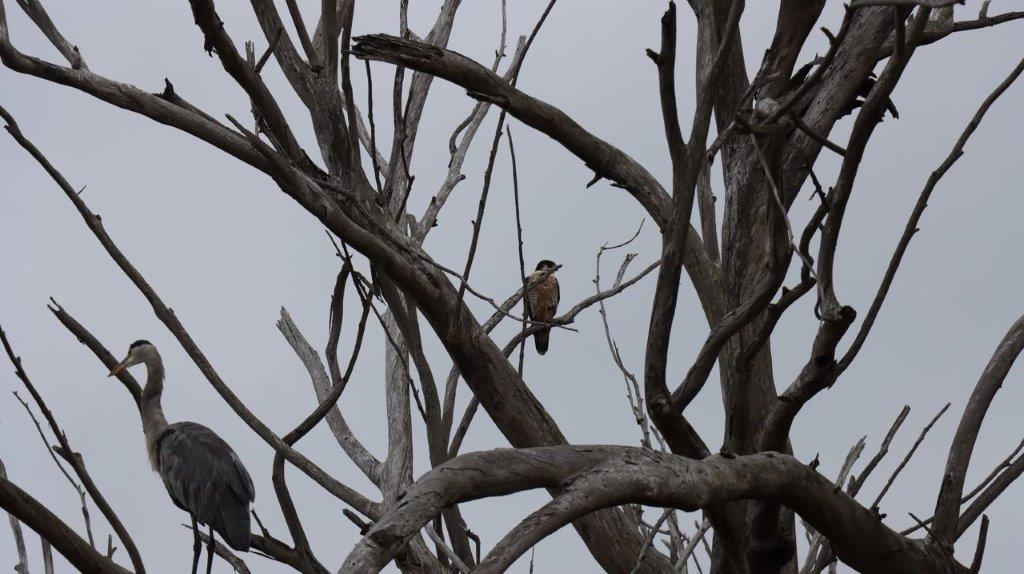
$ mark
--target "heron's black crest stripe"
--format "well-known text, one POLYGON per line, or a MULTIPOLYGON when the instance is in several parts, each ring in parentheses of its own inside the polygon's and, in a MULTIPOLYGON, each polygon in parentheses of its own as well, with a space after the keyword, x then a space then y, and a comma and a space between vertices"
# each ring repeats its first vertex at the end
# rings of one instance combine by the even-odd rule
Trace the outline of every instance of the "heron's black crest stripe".
POLYGON ((130 345, 130 350, 133 350, 138 347, 144 345, 153 345, 147 340, 137 340, 130 345))

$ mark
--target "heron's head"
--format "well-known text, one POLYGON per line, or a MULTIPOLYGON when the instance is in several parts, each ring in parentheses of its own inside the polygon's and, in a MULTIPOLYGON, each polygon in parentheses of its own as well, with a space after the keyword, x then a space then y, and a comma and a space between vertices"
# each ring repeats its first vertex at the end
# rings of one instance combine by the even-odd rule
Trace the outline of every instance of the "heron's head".
POLYGON ((535 271, 543 271, 552 268, 556 267, 556 263, 550 260, 544 260, 540 261, 537 265, 535 271))
POLYGON ((130 345, 127 355, 120 363, 111 370, 108 376, 115 376, 123 370, 135 365, 146 362, 148 359, 158 357, 156 349, 149 341, 143 340, 137 340, 130 345))

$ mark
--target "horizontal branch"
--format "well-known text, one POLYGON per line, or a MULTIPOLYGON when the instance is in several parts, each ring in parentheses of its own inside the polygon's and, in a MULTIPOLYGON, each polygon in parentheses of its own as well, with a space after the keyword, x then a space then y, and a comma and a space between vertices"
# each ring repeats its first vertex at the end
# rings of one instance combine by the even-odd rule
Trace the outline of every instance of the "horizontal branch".
POLYGON ((503 560, 480 565, 480 572, 495 572, 538 540, 576 518, 601 508, 632 503, 691 511, 740 499, 776 500, 795 511, 832 541, 840 558, 859 571, 882 573, 966 573, 967 569, 953 561, 935 545, 903 537, 880 522, 876 516, 814 470, 790 456, 771 452, 738 457, 713 456, 700 461, 638 448, 603 446, 569 446, 525 449, 502 449, 463 455, 427 473, 409 488, 401 504, 381 517, 347 557, 339 572, 376 572, 385 566, 400 546, 448 505, 538 488, 563 487, 563 494, 554 499, 565 506, 557 512, 520 525, 521 536, 503 560))
POLYGON ((393 63, 440 77, 466 89, 471 97, 498 105, 523 122, 555 139, 597 173, 627 189, 644 207, 660 227, 669 223, 670 211, 668 194, 651 174, 625 153, 590 133, 559 109, 547 103, 532 97, 517 89, 504 79, 484 66, 456 52, 439 48, 413 40, 407 40, 383 34, 358 36, 352 52, 359 58, 393 63))

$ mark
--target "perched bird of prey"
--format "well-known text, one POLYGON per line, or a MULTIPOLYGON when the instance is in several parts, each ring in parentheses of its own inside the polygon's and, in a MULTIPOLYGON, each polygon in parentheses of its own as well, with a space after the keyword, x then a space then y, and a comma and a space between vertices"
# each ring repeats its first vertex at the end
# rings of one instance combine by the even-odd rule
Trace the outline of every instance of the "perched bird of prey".
MULTIPOLYGON (((872 72, 860 83, 854 96, 842 108, 841 118, 849 115, 862 106, 873 88, 877 80, 877 76, 872 72)), ((796 91, 807 78, 813 68, 823 63, 825 58, 817 57, 799 69, 787 83, 787 91, 791 93, 796 91)), ((812 102, 814 91, 809 96, 805 96, 802 102, 796 105, 800 116, 804 115, 812 102)), ((891 98, 886 98, 885 108, 894 119, 899 119, 899 112, 891 98)), ((883 114, 879 121, 885 119, 883 114)))
MULTIPOLYGON (((560 297, 559 283, 553 272, 541 282, 533 286, 529 290, 526 297, 528 315, 531 320, 546 323, 551 321, 555 316, 560 297)), ((550 334, 550 328, 546 327, 534 334, 534 339, 537 352, 542 355, 548 350, 550 334)), ((542 260, 537 264, 536 269, 528 279, 531 283, 547 270, 554 268, 556 264, 549 260, 542 260)))
POLYGON ((192 574, 196 574, 202 546, 197 522, 209 525, 207 574, 211 571, 214 550, 214 531, 234 550, 247 551, 250 545, 250 522, 249 507, 254 498, 254 488, 249 474, 236 454, 227 443, 209 428, 195 422, 181 422, 169 424, 164 416, 161 405, 164 377, 163 363, 155 347, 147 341, 140 340, 132 343, 125 359, 110 371, 110 377, 133 365, 144 364, 147 369, 147 382, 142 390, 140 408, 146 445, 153 468, 159 473, 174 504, 190 514, 194 537, 192 574))
MULTIPOLYGON (((862 82, 859 86, 856 94, 853 99, 844 106, 842 116, 852 114, 852 112, 863 105, 874 86, 877 80, 877 76, 872 72, 862 82)), ((899 119, 899 113, 891 98, 887 98, 885 104, 885 108, 894 119, 899 119)), ((880 123, 884 118, 884 114, 879 119, 880 123)))

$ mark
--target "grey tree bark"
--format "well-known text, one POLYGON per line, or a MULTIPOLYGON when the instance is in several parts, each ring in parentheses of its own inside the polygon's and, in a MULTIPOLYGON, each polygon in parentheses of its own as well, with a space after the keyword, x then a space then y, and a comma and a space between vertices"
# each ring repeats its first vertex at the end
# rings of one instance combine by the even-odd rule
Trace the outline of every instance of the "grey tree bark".
MULTIPOLYGON (((192 13, 208 50, 251 101, 254 130, 229 115, 227 125, 190 103, 169 83, 157 94, 94 73, 37 0, 15 1, 68 64, 49 62, 22 52, 11 42, 4 2, 0 0, 0 60, 9 69, 71 88, 183 131, 263 173, 329 231, 342 264, 333 292, 325 364, 283 308, 278 327, 310 375, 316 401, 312 414, 281 438, 241 402, 158 292, 133 265, 65 177, 0 108, 8 132, 54 179, 94 235, 227 404, 276 454, 271 476, 291 542, 279 540, 260 524, 252 547, 299 572, 328 572, 311 547, 285 481, 285 464, 292 465, 353 509, 345 513, 364 535, 338 571, 375 572, 393 561, 405 572, 502 571, 550 533, 572 524, 599 566, 609 572, 669 573, 684 570, 709 528, 714 542, 705 547, 712 574, 817 573, 839 560, 861 572, 962 574, 980 569, 985 536, 969 566, 952 554, 955 541, 1024 470, 1024 458, 1010 457, 968 496, 964 495, 966 472, 986 410, 1024 344, 1019 319, 980 378, 953 443, 926 539, 892 530, 855 497, 906 417, 902 412, 878 454, 845 489, 843 483, 864 446, 854 449, 835 483, 792 455, 790 431, 796 416, 848 369, 874 324, 928 199, 991 107, 1024 71, 1024 60, 985 100, 946 160, 927 181, 871 307, 855 329, 857 312, 840 299, 834 273, 845 210, 876 125, 893 107, 890 97, 919 50, 948 36, 1023 19, 1021 11, 989 16, 987 1, 976 18, 958 19, 951 2, 852 0, 823 57, 803 64, 798 57, 822 17, 825 1, 781 0, 773 39, 753 77, 747 72, 742 34, 744 0, 691 0, 698 33, 690 52, 680 47, 677 5, 669 2, 651 51, 673 176, 662 183, 637 159, 590 132, 562 110, 517 87, 519 73, 556 0, 551 1, 500 72, 509 43, 505 0, 498 49, 490 67, 447 48, 461 0, 443 0, 430 32, 419 36, 408 27, 408 0, 399 3, 400 36, 374 34, 352 38, 356 0, 325 0, 311 35, 297 2, 287 0, 289 26, 272 0, 250 1, 268 48, 259 59, 251 42, 241 54, 211 0, 189 0, 192 13), (610 289, 598 291, 546 324, 515 314, 517 302, 557 268, 528 280, 501 304, 473 288, 470 274, 487 205, 487 190, 509 116, 548 136, 637 201, 657 226, 663 247, 655 262, 627 279, 628 255, 610 289), (606 320, 606 337, 644 437, 643 448, 569 445, 557 423, 530 390, 509 356, 526 337, 546 328, 569 328, 579 314, 627 289, 657 269, 641 384, 621 359, 606 320), (466 265, 461 273, 440 265, 423 245, 461 179, 465 158, 484 119, 493 107, 500 109, 466 265), (467 119, 453 131, 443 183, 418 219, 406 209, 417 180, 409 169, 428 94, 436 79, 456 84, 474 101, 467 119), (338 408, 367 328, 381 328, 390 343, 381 373, 386 389, 387 454, 379 460, 364 447, 338 408), (553 498, 485 552, 457 507, 462 502, 544 487, 553 498), (773 378, 771 334, 792 303, 810 293, 816 297, 817 334, 800 375, 787 385, 773 378), (674 318, 684 271, 696 292, 708 323, 708 336, 686 373, 668 372, 674 318), (379 492, 368 496, 320 468, 297 449, 297 442, 324 419, 345 453, 379 492), (390 148, 383 153, 371 100, 358 107, 350 78, 359 59, 369 75, 394 66, 390 148), (687 421, 685 409, 706 386, 717 364, 725 423, 723 445, 711 447, 687 421), (272 57, 305 107, 315 133, 316 158, 307 151, 260 72, 272 57), (458 454, 479 406, 513 448, 458 454), (347 288, 356 291, 362 311, 347 369, 342 372, 338 346, 347 288), (686 130, 677 106, 676 61, 695 57, 694 114, 686 130), (789 208, 809 178, 821 204, 802 229, 794 227, 789 208), (840 154, 843 166, 827 195, 812 169, 822 152, 840 154), (431 471, 418 478, 412 474, 413 425, 423 421, 431 471), (452 363, 442 392, 423 346, 433 341, 444 347, 452 363), (682 532, 674 510, 703 511, 708 521, 690 538, 682 532), (723 178, 724 219, 716 221, 711 174, 717 158, 723 178), (503 345, 490 332, 505 319, 523 323, 518 335, 503 345), (457 428, 455 406, 460 377, 473 396, 457 428), (836 121, 854 113, 852 133, 844 143, 830 140, 836 121), (802 562, 796 554, 797 516, 813 545, 802 562), (465 301, 477 296, 496 309, 482 322, 465 301), (646 524, 636 505, 665 508, 656 525, 646 524), (801 280, 793 287, 782 286, 795 263, 801 280)), ((84 571, 125 572, 129 569, 100 552, 15 483, 0 475, 0 506, 84 571)), ((144 572, 141 553, 72 451, 4 335, 7 354, 49 422, 71 466, 128 551, 133 572, 144 572)), ((85 327, 54 302, 55 317, 109 368, 116 361, 85 327)), ((218 553, 238 571, 246 571, 245 559, 220 546, 218 553)), ((141 388, 123 372, 119 378, 138 403, 141 388)))

